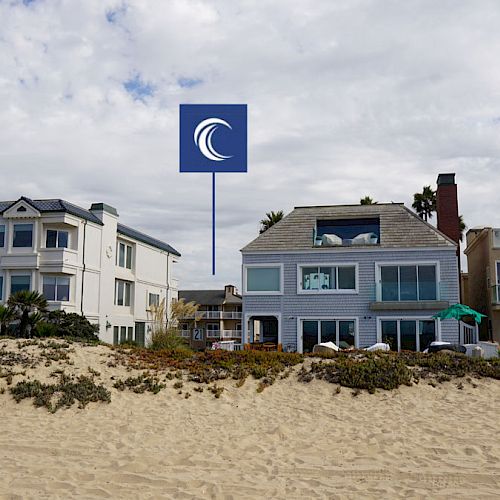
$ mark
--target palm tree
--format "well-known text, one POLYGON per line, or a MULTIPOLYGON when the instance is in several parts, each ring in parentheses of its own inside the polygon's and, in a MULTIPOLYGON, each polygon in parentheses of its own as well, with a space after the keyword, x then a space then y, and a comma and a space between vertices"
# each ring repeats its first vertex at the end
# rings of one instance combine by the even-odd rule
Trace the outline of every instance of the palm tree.
POLYGON ((15 293, 10 296, 8 300, 8 305, 15 313, 20 320, 19 331, 19 336, 24 337, 28 335, 34 325, 33 324, 33 317, 30 317, 32 313, 38 312, 43 313, 47 310, 47 301, 43 295, 36 291, 27 291, 23 290, 15 293))
POLYGON ((464 235, 467 228, 463 218, 463 215, 460 215, 459 218, 459 227, 460 241, 463 241, 464 235))
POLYGON ((0 305, 0 336, 5 336, 7 332, 8 327, 16 317, 14 312, 11 308, 0 305))
POLYGON ((420 217, 426 221, 432 217, 432 213, 436 211, 436 192, 432 190, 431 186, 423 186, 423 193, 414 193, 414 201, 412 206, 420 217))
POLYGON ((260 234, 264 233, 264 232, 277 223, 281 220, 283 219, 284 213, 282 210, 276 212, 272 211, 266 213, 266 218, 260 221, 261 225, 260 234))
POLYGON ((379 203, 375 201, 369 196, 365 196, 365 197, 360 199, 360 204, 363 205, 371 205, 379 203))

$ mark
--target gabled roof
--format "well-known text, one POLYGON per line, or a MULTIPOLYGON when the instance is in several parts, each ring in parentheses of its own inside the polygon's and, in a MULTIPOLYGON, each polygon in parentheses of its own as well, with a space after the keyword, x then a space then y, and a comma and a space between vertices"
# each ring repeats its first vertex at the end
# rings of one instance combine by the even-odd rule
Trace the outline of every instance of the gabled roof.
POLYGON ((78 206, 64 200, 60 199, 33 200, 24 196, 15 201, 0 201, 0 215, 19 201, 23 200, 41 213, 62 212, 70 214, 100 225, 103 225, 101 221, 91 212, 78 206))
POLYGON ((154 247, 165 251, 180 257, 182 255, 170 245, 136 230, 122 224, 118 223, 117 226, 117 232, 123 235, 137 240, 154 247))
MULTIPOLYGON (((320 219, 379 218, 380 222, 380 244, 376 246, 365 246, 361 248, 396 248, 433 247, 445 247, 456 248, 456 244, 433 226, 423 220, 401 203, 391 203, 389 204, 320 206, 297 207, 279 222, 259 236, 243 248, 241 252, 276 251, 324 251, 325 247, 313 247, 313 231, 316 226, 316 221, 320 219)), ((346 251, 353 247, 327 247, 329 251, 333 250, 346 251)))
POLYGON ((179 300, 183 299, 187 302, 194 302, 200 305, 221 305, 225 303, 237 304, 241 304, 241 296, 237 295, 233 295, 230 301, 226 301, 225 289, 221 290, 179 290, 178 295, 179 300))

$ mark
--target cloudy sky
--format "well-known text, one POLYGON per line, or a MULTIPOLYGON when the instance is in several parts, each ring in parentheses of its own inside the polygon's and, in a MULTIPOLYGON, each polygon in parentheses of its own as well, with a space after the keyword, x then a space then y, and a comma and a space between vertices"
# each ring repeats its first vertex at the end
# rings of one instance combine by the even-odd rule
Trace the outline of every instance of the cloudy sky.
POLYGON ((117 207, 121 221, 169 242, 184 255, 176 270, 183 288, 219 286, 229 282, 240 284, 240 248, 256 236, 261 218, 267 210, 291 210, 295 205, 356 203, 366 194, 380 201, 403 201, 410 207, 413 194, 425 184, 434 185, 439 172, 457 172, 460 208, 468 226, 500 224, 500 3, 496 0, 383 0, 222 0, 216 1, 0 0, 0 199, 61 197, 85 206, 100 200, 117 207), (249 112, 249 173, 218 175, 218 252, 216 277, 211 277, 211 179, 209 174, 178 174, 178 109, 180 103, 248 103, 249 112))

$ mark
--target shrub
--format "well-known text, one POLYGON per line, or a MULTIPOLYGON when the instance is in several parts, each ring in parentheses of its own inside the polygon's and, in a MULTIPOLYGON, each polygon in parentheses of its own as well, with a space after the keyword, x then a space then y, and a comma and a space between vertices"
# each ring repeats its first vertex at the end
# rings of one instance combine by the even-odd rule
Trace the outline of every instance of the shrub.
POLYGON ((24 399, 33 398, 33 404, 37 407, 46 407, 50 412, 54 413, 59 409, 63 407, 70 408, 75 402, 75 400, 79 402, 79 408, 84 408, 90 402, 105 402, 109 403, 111 400, 110 392, 102 385, 96 385, 92 379, 83 375, 75 379, 64 374, 61 374, 59 382, 55 384, 44 384, 37 380, 31 381, 21 381, 9 390, 14 398, 18 403, 24 399))
POLYGON ((163 350, 170 350, 179 349, 183 348, 187 350, 188 348, 185 340, 179 335, 179 331, 175 328, 169 328, 165 329, 160 329, 153 333, 152 340, 149 348, 154 351, 163 350))
POLYGON ((166 387, 166 385, 159 382, 158 378, 150 376, 145 372, 137 377, 130 377, 123 381, 121 379, 114 383, 113 387, 121 391, 123 391, 128 388, 130 390, 136 393, 140 393, 149 392, 156 394, 166 387))
POLYGON ((99 329, 98 325, 90 323, 86 317, 75 313, 67 313, 64 311, 50 311, 43 322, 39 323, 35 329, 34 335, 38 337, 65 337, 90 341, 98 341, 99 339, 97 334, 99 329))

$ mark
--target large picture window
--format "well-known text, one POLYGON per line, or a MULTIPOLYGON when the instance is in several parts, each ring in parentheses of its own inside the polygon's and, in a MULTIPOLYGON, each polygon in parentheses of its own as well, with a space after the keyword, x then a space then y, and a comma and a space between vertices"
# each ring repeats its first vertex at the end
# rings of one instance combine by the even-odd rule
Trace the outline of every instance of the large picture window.
POLYGON ((438 296, 437 277, 437 268, 436 264, 418 264, 414 265, 380 265, 380 299, 383 301, 413 301, 436 300, 438 296))
POLYGON ((48 301, 69 301, 70 293, 70 278, 61 276, 43 276, 43 294, 48 301))
POLYGON ((302 352, 312 352, 314 345, 326 342, 333 342, 339 347, 345 349, 358 346, 356 330, 356 323, 355 319, 323 319, 319 320, 313 319, 301 320, 302 340, 302 352))
POLYGON ((335 291, 346 291, 355 292, 357 288, 356 277, 356 265, 338 265, 334 266, 330 265, 316 266, 304 265, 299 267, 299 292, 324 293, 331 293, 335 291))
POLYGON ((389 344, 393 351, 409 350, 412 351, 422 351, 428 348, 431 342, 437 340, 437 327, 436 320, 432 319, 384 319, 380 320, 379 341, 389 344))
POLYGON ((32 247, 33 224, 14 224, 13 243, 13 247, 22 248, 27 248, 32 247))
POLYGON ((271 266, 249 266, 245 267, 245 292, 257 294, 261 293, 265 294, 282 293, 282 285, 281 281, 282 269, 280 265, 273 265, 271 266))

